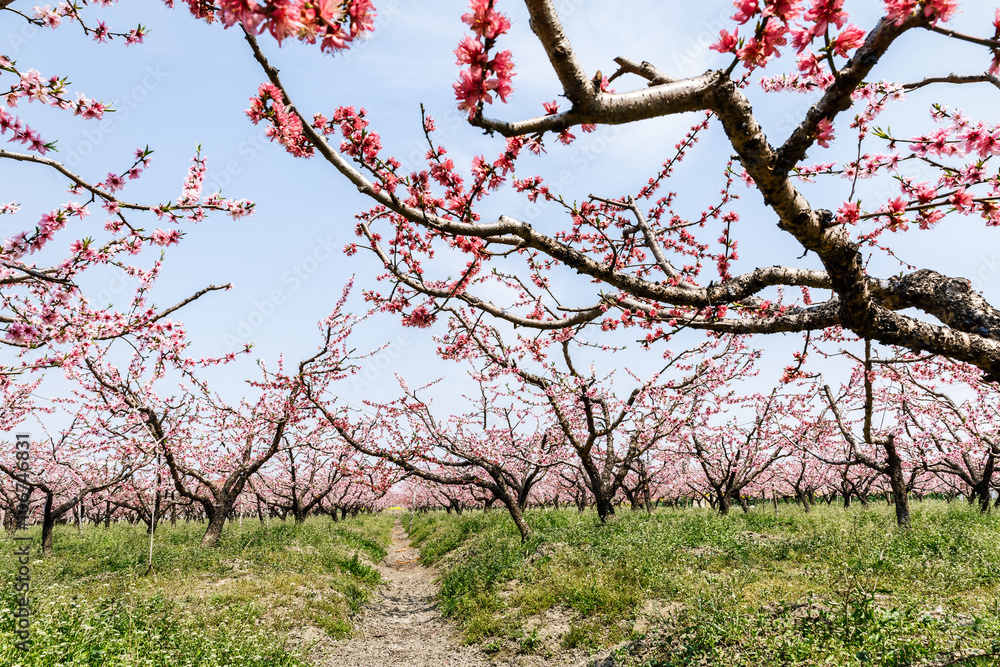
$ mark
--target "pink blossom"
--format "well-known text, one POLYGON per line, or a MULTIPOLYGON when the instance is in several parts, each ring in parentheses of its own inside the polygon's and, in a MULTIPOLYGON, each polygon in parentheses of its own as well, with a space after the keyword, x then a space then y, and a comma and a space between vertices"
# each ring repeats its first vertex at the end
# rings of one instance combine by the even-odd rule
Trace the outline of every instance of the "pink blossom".
POLYGON ((853 24, 849 24, 836 38, 831 45, 831 50, 836 54, 842 57, 848 57, 848 52, 861 46, 864 42, 866 34, 864 30, 853 24))
POLYGON ((303 133, 301 122, 297 114, 289 111, 285 104, 282 92, 275 86, 269 83, 264 83, 259 87, 258 96, 251 98, 251 106, 245 113, 255 125, 262 120, 268 120, 271 124, 266 133, 271 140, 276 140, 292 155, 298 157, 305 157, 313 155, 314 149, 303 133))
POLYGON ((720 30, 720 40, 709 47, 711 50, 715 50, 721 53, 736 53, 738 42, 738 30, 730 34, 724 30, 720 30))
POLYGON ((925 230, 929 229, 938 223, 945 216, 944 212, 937 209, 934 209, 929 211, 921 211, 918 215, 917 220, 920 229, 925 230))
POLYGON ((91 100, 80 94, 78 94, 74 109, 74 115, 78 115, 86 119, 92 119, 101 120, 106 109, 106 105, 95 100, 91 100))
POLYGON ((837 222, 842 223, 853 224, 857 223, 860 218, 860 207, 858 202, 846 202, 839 207, 837 222))
POLYGON ((338 23, 327 27, 321 43, 321 50, 327 52, 335 52, 341 50, 347 49, 351 40, 350 35, 343 29, 342 25, 338 23))
POLYGON ((506 97, 512 90, 512 78, 514 75, 514 66, 510 50, 505 50, 496 54, 490 66, 498 81, 495 89, 503 101, 506 101, 506 97))
POLYGON ((824 67, 821 57, 810 51, 804 51, 798 55, 798 69, 804 75, 810 77, 814 77, 820 74, 824 71, 824 67))
POLYGON ((459 109, 469 111, 469 118, 473 117, 480 101, 491 101, 484 89, 483 74, 482 69, 477 67, 462 69, 459 74, 459 80, 453 84, 459 109))
POLYGON ((175 229, 171 230, 156 229, 150 236, 150 242, 160 246, 167 246, 175 244, 180 240, 180 231, 175 229))
POLYGON ((816 35, 807 27, 800 27, 794 24, 788 29, 792 37, 791 45, 799 52, 803 50, 812 42, 816 35))
POLYGON ((280 44, 283 39, 298 32, 303 26, 300 20, 305 0, 270 0, 267 13, 268 19, 267 28, 280 44))
POLYGON ((964 187, 958 189, 949 199, 949 201, 955 208, 959 212, 963 214, 968 214, 974 209, 974 200, 971 194, 968 193, 964 187))
POLYGON ((814 35, 822 35, 831 23, 839 29, 843 27, 847 19, 847 14, 842 9, 844 0, 813 0, 811 7, 803 15, 803 19, 808 22, 813 22, 812 31, 814 35))
POLYGON ((49 5, 45 5, 44 7, 34 6, 35 13, 34 18, 41 20, 44 25, 51 28, 56 28, 61 22, 62 17, 58 12, 51 9, 49 5))
POLYGON ((819 145, 823 147, 829 147, 829 142, 834 139, 834 132, 832 124, 829 119, 823 118, 817 123, 816 132, 816 140, 819 145))
POLYGON ((936 189, 928 182, 922 182, 915 186, 915 192, 917 199, 920 203, 927 203, 931 201, 936 197, 937 193, 936 189))
POLYGON ((801 10, 801 6, 802 0, 767 0, 764 12, 764 16, 774 16, 782 21, 786 23, 797 18, 801 10))
POLYGON ((117 191, 123 188, 125 184, 125 180, 120 176, 112 172, 109 172, 104 182, 104 185, 107 190, 112 193, 117 191))
POLYGON ((758 4, 758 0, 735 0, 734 4, 738 11, 731 18, 741 24, 745 24, 754 16, 760 12, 758 4))
POLYGON ((456 64, 465 64, 476 65, 482 67, 485 63, 486 59, 486 55, 483 44, 479 40, 466 35, 455 50, 457 59, 456 64))
POLYGON ((436 315, 430 314, 425 306, 419 306, 412 311, 410 315, 405 315, 402 319, 402 324, 409 327, 426 328, 432 325, 436 319, 436 315))
POLYGON ((469 25, 474 33, 492 41, 509 30, 511 24, 508 18, 491 7, 491 0, 470 0, 469 6, 473 11, 462 16, 462 21, 469 25))
POLYGON ((1000 154, 1000 128, 994 128, 991 130, 987 130, 984 125, 981 123, 974 128, 967 129, 963 136, 964 142, 964 150, 970 153, 974 152, 983 158, 1000 154))
POLYGON ((933 23, 946 22, 950 20, 958 11, 959 0, 926 0, 924 6, 924 16, 933 18, 933 23))
POLYGON ((918 0, 883 0, 886 10, 888 19, 894 22, 897 26, 902 24, 908 17, 912 15, 918 4, 918 0))
POLYGON ((893 216, 902 215, 905 211, 908 203, 901 197, 896 197, 888 202, 887 210, 893 216))
POLYGON ((492 104, 493 98, 489 91, 494 92, 505 103, 513 90, 512 81, 514 66, 509 50, 501 51, 490 60, 487 49, 492 47, 494 40, 510 28, 509 20, 493 8, 491 0, 471 0, 469 5, 473 12, 463 15, 462 20, 470 26, 476 38, 466 36, 455 50, 458 64, 469 65, 459 71, 459 80, 453 84, 459 109, 467 111, 470 119, 474 118, 481 104, 492 104))
MULTIPOLYGON (((357 38, 361 33, 373 31, 376 12, 371 0, 353 0, 348 7, 348 15, 351 21, 351 25, 350 34, 352 39, 357 38)), ((334 9, 335 3, 330 0, 326 0, 327 11, 333 14, 336 10, 334 9)))
POLYGON ((129 32, 126 37, 126 45, 129 46, 135 44, 142 44, 145 36, 145 30, 141 25, 129 32))
POLYGON ((41 333, 36 327, 25 323, 15 322, 8 327, 6 334, 7 339, 15 343, 25 345, 32 343, 36 337, 41 333))
POLYGON ((102 43, 107 41, 111 38, 109 29, 108 29, 103 21, 102 22, 98 22, 98 26, 93 29, 94 36, 93 37, 94 40, 102 43))

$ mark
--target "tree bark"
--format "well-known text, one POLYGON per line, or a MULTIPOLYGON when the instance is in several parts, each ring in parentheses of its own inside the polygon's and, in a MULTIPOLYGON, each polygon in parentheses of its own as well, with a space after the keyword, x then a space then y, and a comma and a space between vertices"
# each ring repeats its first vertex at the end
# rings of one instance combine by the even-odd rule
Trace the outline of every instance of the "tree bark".
POLYGON ((206 513, 208 516, 208 525, 205 533, 201 541, 200 546, 204 548, 213 548, 217 546, 224 528, 226 520, 232 509, 232 501, 227 501, 210 508, 205 504, 206 513))
POLYGON ((889 471, 890 483, 892 491, 892 500, 895 506, 897 525, 903 529, 908 529, 910 525, 910 517, 907 487, 903 473, 902 462, 894 442, 894 438, 891 434, 887 439, 885 446, 889 471))

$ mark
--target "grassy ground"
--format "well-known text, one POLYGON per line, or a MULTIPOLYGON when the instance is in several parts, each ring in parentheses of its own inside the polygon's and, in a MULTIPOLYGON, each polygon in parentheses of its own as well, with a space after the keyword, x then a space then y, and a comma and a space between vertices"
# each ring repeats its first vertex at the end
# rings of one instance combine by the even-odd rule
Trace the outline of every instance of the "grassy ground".
POLYGON ((508 517, 502 511, 467 513, 460 518, 440 512, 416 518, 413 534, 425 562, 442 568, 441 599, 444 610, 461 621, 467 638, 498 652, 547 652, 571 647, 600 648, 618 644, 619 665, 1000 665, 1000 514, 982 516, 963 503, 913 502, 913 530, 900 533, 886 505, 861 508, 819 507, 807 515, 795 506, 781 506, 777 516, 770 507, 720 518, 708 510, 657 510, 652 516, 621 510, 614 521, 601 527, 594 515, 573 510, 528 512, 527 519, 536 532, 528 544, 522 546, 508 517), (560 630, 547 641, 546 624, 560 630))
POLYGON ((285 646, 289 632, 311 625, 337 638, 350 633, 349 614, 358 609, 381 577, 371 565, 381 560, 390 541, 391 517, 367 516, 334 524, 328 517, 312 518, 302 525, 272 521, 266 527, 256 521, 228 524, 217 549, 203 549, 198 546, 205 525, 196 523, 160 527, 154 541, 153 573, 145 577, 148 539, 142 527, 115 524, 109 528, 89 527, 78 533, 75 527, 58 526, 54 538, 54 555, 44 559, 38 556, 39 536, 36 528, 20 534, 34 535, 31 573, 31 650, 26 654, 15 648, 14 542, 0 544, 0 665, 39 667, 51 665, 201 667, 288 667, 302 665, 298 647, 285 646))

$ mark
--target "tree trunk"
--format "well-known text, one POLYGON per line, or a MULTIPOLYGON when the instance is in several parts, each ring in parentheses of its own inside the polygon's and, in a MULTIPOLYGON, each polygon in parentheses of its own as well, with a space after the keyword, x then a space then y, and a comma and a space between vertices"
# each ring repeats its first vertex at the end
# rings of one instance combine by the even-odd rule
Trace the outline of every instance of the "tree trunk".
POLYGON ((742 510, 747 515, 750 511, 749 503, 746 497, 744 497, 741 493, 737 493, 736 498, 742 510))
POLYGON ((507 494, 503 494, 501 501, 506 507, 520 534, 521 538, 522 544, 527 542, 531 535, 531 530, 524 520, 523 515, 516 501, 507 494))
POLYGON ((975 490, 979 498, 980 511, 983 515, 990 511, 991 504, 990 485, 994 472, 995 466, 995 457, 991 451, 988 457, 983 470, 981 479, 975 490))
POLYGON ((890 483, 892 490, 892 498, 895 505, 897 524, 901 529, 908 529, 910 525, 910 516, 907 490, 902 467, 902 461, 895 446, 893 437, 889 436, 885 446, 887 454, 887 459, 890 475, 890 483))
POLYGON ((612 499, 605 497, 605 494, 601 493, 599 498, 595 493, 595 506, 597 510, 600 521, 603 523, 614 517, 615 511, 612 499))
POLYGON ((728 493, 717 492, 716 496, 717 504, 717 510, 720 516, 724 516, 728 514, 731 506, 731 499, 728 493))
POLYGON ((811 508, 807 497, 805 493, 796 489, 796 500, 802 504, 803 509, 805 513, 809 513, 811 508))
POLYGON ((155 531, 160 518, 161 506, 161 492, 157 490, 154 497, 153 510, 147 530, 147 534, 155 534, 155 531))
POLYGON ((226 520, 232 509, 232 502, 223 502, 209 510, 206 506, 206 511, 209 519, 208 526, 201 542, 201 547, 206 548, 213 548, 217 546, 225 525, 226 520))
POLYGON ((52 492, 47 492, 46 494, 43 512, 42 535, 42 551, 43 555, 48 556, 52 554, 53 550, 53 542, 52 537, 55 520, 52 510, 52 506, 54 498, 52 492))

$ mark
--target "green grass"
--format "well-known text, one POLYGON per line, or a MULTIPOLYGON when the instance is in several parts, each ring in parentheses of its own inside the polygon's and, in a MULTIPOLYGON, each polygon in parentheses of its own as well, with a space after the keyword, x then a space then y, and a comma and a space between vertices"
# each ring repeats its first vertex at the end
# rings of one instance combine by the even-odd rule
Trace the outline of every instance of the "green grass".
POLYGON ((913 530, 897 531, 891 509, 883 505, 862 508, 818 507, 807 515, 793 506, 720 516, 708 510, 658 510, 651 516, 622 509, 614 521, 602 526, 591 512, 538 510, 526 514, 535 536, 524 546, 505 513, 430 514, 418 517, 412 534, 425 562, 442 567, 441 607, 461 622, 468 641, 486 641, 494 652, 538 646, 537 621, 558 611, 570 627, 552 640, 563 647, 595 650, 621 643, 619 662, 647 666, 716 664, 739 665, 1000 665, 1000 513, 984 516, 963 503, 913 502, 913 530), (994 655, 950 662, 971 652, 994 655))
POLYGON ((199 545, 205 524, 180 522, 174 527, 162 526, 155 536, 152 574, 145 576, 149 539, 141 526, 86 527, 81 533, 71 526, 56 526, 53 555, 43 559, 37 554, 40 542, 36 527, 22 534, 33 535, 31 571, 31 650, 25 653, 15 647, 14 543, 6 540, 0 548, 0 665, 39 667, 51 665, 201 667, 299 667, 305 645, 285 645, 289 631, 311 625, 338 639, 350 635, 350 614, 357 611, 381 578, 372 564, 381 561, 390 542, 391 519, 387 516, 365 516, 335 524, 327 517, 314 517, 300 525, 272 520, 267 527, 254 520, 228 524, 217 549, 202 549, 199 545))

